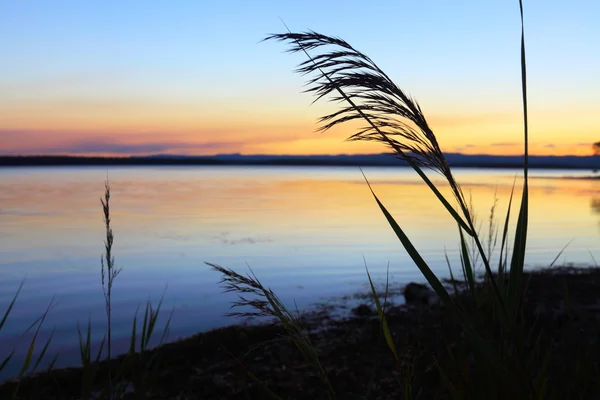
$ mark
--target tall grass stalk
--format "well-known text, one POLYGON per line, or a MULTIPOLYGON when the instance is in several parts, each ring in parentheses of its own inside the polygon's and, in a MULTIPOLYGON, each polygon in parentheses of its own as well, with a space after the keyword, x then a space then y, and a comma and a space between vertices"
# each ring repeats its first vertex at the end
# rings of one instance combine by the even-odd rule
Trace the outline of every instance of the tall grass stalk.
MULTIPOLYGON (((134 396, 143 400, 153 384, 151 373, 157 368, 159 361, 158 353, 154 353, 151 357, 147 357, 147 353, 150 347, 150 343, 156 332, 156 328, 166 292, 166 287, 155 308, 150 300, 146 301, 143 317, 139 318, 139 307, 133 318, 128 350, 117 369, 113 370, 113 357, 111 349, 111 315, 112 305, 111 300, 114 278, 121 272, 122 268, 117 269, 112 251, 114 237, 111 225, 110 203, 111 195, 108 179, 105 183, 105 194, 101 202, 103 213, 106 236, 105 243, 105 252, 101 259, 101 280, 105 301, 105 308, 108 322, 107 329, 100 343, 96 355, 92 351, 92 344, 91 340, 92 328, 90 321, 88 321, 85 338, 78 323, 77 327, 79 338, 79 350, 82 367, 81 398, 87 399, 93 396, 95 389, 100 386, 99 397, 108 399, 119 398, 123 395, 124 386, 115 387, 113 379, 120 380, 128 379, 132 383, 134 396), (100 360, 106 345, 107 351, 107 372, 104 380, 99 382, 100 360)), ((162 345, 167 340, 169 329, 173 314, 172 310, 164 326, 158 345, 162 345)))
MULTIPOLYGON (((105 307, 107 318, 107 359, 111 360, 112 356, 111 351, 111 320, 112 306, 111 302, 114 280, 121 271, 121 268, 116 268, 115 264, 115 260, 112 254, 112 249, 114 238, 113 232, 111 227, 110 206, 110 187, 108 178, 105 183, 105 192, 104 199, 100 199, 102 205, 103 211, 106 235, 105 243, 105 252, 101 257, 101 279, 105 302, 105 307)), ((108 376, 109 396, 112 394, 112 376, 109 362, 109 372, 108 376)))
MULTIPOLYGON (((107 328, 96 352, 92 350, 92 330, 91 319, 88 319, 87 326, 84 332, 78 320, 77 328, 80 362, 81 360, 79 398, 84 399, 98 398, 109 399, 122 398, 125 388, 121 383, 118 387, 112 383, 131 381, 134 398, 145 399, 155 382, 154 375, 160 368, 160 352, 148 354, 152 340, 155 335, 159 316, 162 308, 166 287, 157 305, 153 306, 151 301, 147 300, 143 316, 140 317, 138 308, 133 318, 129 348, 127 353, 116 364, 111 350, 112 310, 112 292, 114 280, 122 269, 116 268, 113 253, 114 236, 111 226, 110 201, 112 192, 106 179, 104 196, 101 200, 105 233, 105 252, 101 258, 101 282, 104 296, 107 321, 107 328), (102 356, 105 349, 107 352, 104 369, 102 365, 102 356), (119 365, 113 369, 113 364, 119 365)), ((6 389, 3 394, 10 390, 11 398, 41 398, 38 393, 49 388, 39 388, 36 381, 28 381, 27 385, 22 385, 23 378, 36 372, 47 353, 53 337, 54 330, 39 350, 37 346, 39 335, 49 313, 55 305, 54 296, 45 311, 26 329, 25 334, 33 331, 26 355, 12 388, 6 389), (19 396, 21 385, 26 394, 19 396)), ((0 334, 1 334, 24 285, 23 279, 0 321, 0 334)), ((167 339, 174 308, 167 319, 158 343, 160 347, 167 339)), ((4 359, 0 360, 0 373, 13 358, 15 351, 14 348, 4 359)), ((58 353, 49 362, 46 372, 51 374, 57 361, 58 353)))

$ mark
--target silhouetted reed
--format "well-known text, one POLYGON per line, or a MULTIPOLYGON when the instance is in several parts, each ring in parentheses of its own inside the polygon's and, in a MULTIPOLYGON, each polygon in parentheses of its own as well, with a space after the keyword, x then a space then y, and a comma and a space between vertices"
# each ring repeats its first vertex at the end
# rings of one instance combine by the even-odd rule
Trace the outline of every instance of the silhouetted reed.
MULTIPOLYGON (((157 353, 147 356, 152 337, 154 336, 164 297, 164 292, 155 309, 149 299, 146 303, 143 318, 139 319, 137 309, 133 319, 128 352, 117 361, 111 351, 112 303, 112 292, 114 280, 123 269, 116 267, 113 252, 114 236, 111 225, 110 203, 111 193, 108 181, 106 181, 104 196, 101 200, 105 230, 105 251, 101 258, 101 284, 104 296, 107 321, 107 330, 99 344, 97 351, 93 353, 92 326, 89 319, 84 335, 78 321, 77 328, 81 366, 78 395, 80 399, 121 399, 128 389, 136 398, 143 399, 156 382, 153 380, 158 362, 157 353), (107 351, 106 357, 102 358, 105 347, 107 351)), ((45 342, 35 358, 38 335, 54 303, 54 297, 44 313, 30 325, 26 332, 36 328, 19 372, 13 382, 12 399, 31 399, 46 398, 42 391, 47 389, 29 385, 26 398, 19 394, 22 380, 28 379, 36 380, 32 377, 46 356, 53 334, 45 342)), ((0 321, 0 334, 10 314, 24 284, 22 282, 0 321)), ((166 341, 172 316, 172 312, 167 320, 158 344, 162 344, 166 341)), ((49 362, 45 372, 49 374, 53 373, 59 354, 56 354, 49 362)), ((11 360, 15 351, 13 350, 0 364, 1 372, 11 360)), ((72 387, 70 392, 64 394, 65 398, 73 398, 72 387)))
MULTIPOLYGON (((339 110, 319 118, 320 131, 326 131, 335 126, 353 121, 362 121, 366 124, 347 138, 351 141, 377 141, 390 148, 395 156, 407 162, 436 196, 458 225, 460 257, 463 283, 469 298, 452 295, 444 286, 405 233, 374 192, 365 176, 369 190, 401 243, 448 311, 454 314, 462 326, 467 339, 456 351, 449 354, 450 364, 441 359, 438 364, 440 376, 452 398, 543 398, 547 390, 545 363, 540 364, 531 355, 550 356, 551 347, 542 347, 543 333, 534 335, 524 325, 523 297, 528 285, 523 276, 528 219, 528 138, 527 97, 523 7, 519 1, 521 17, 521 76, 524 128, 524 172, 523 189, 510 260, 508 234, 512 193, 503 227, 498 265, 492 269, 491 257, 498 240, 498 226, 495 222, 496 203, 491 207, 486 248, 480 238, 480 226, 459 184, 454 177, 434 133, 417 102, 406 94, 366 55, 342 39, 314 32, 273 34, 264 39, 286 42, 289 52, 303 52, 308 58, 297 67, 296 72, 309 76, 306 91, 315 95, 317 101, 324 98, 341 105, 339 110), (456 202, 456 209, 422 169, 434 171, 444 177, 456 202), (476 278, 475 267, 481 261, 485 270, 483 286, 476 278), (471 377, 466 382, 463 374, 457 374, 453 365, 465 365, 471 377)), ((242 297, 234 305, 255 307, 260 315, 276 295, 260 286, 255 276, 248 283, 234 272, 218 267, 218 271, 225 275, 226 290, 262 296, 268 300, 255 300, 242 297)), ((399 358, 373 283, 368 275, 386 341, 395 359, 399 358)), ((277 312, 268 311, 285 325, 287 313, 283 304, 277 303, 277 312)))
MULTIPOLYGON (((220 273, 222 277, 220 283, 223 287, 225 292, 237 292, 240 299, 232 304, 232 308, 248 308, 248 310, 226 313, 230 316, 236 316, 249 317, 253 316, 274 318, 281 323, 287 335, 287 338, 293 342, 301 352, 307 361, 315 368, 327 391, 328 399, 336 398, 335 393, 321 364, 316 351, 310 340, 306 330, 298 318, 286 308, 276 294, 270 289, 263 286, 251 270, 251 275, 243 276, 230 269, 219 266, 215 264, 207 263, 211 268, 220 273), (250 299, 246 296, 251 295, 255 297, 250 299)), ((278 398, 275 394, 271 392, 265 387, 271 397, 278 398)))

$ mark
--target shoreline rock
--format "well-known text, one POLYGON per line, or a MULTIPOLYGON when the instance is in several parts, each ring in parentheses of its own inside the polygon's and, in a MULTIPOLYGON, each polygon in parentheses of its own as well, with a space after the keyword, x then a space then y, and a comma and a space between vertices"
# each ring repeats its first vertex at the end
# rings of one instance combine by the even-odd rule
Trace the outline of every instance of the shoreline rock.
POLYGON ((423 284, 411 282, 404 287, 403 294, 407 305, 430 305, 439 304, 439 299, 436 293, 428 286, 423 284))

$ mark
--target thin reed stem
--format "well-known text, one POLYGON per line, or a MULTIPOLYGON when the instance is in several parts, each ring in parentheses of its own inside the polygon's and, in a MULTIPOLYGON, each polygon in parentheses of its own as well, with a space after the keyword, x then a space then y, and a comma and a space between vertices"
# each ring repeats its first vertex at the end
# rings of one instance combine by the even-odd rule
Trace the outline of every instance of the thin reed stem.
MULTIPOLYGON (((112 328, 111 324, 112 306, 111 301, 113 284, 115 279, 122 270, 115 267, 115 261, 112 255, 112 249, 114 238, 113 232, 111 227, 110 206, 110 187, 108 177, 105 183, 105 192, 104 199, 100 198, 103 210, 106 235, 105 244, 105 252, 101 258, 101 277, 102 285, 105 301, 105 307, 107 318, 107 358, 110 362, 112 358, 111 347, 111 334, 112 328)), ((109 398, 111 398, 113 389, 112 384, 112 375, 109 361, 108 386, 109 398)))

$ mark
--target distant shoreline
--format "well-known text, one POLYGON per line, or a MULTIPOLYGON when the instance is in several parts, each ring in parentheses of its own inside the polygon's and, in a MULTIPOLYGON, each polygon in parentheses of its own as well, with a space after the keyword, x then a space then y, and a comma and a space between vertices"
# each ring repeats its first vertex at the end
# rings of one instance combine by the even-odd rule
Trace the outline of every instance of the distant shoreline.
MULTIPOLYGON (((62 166, 322 166, 407 167, 408 163, 386 154, 376 154, 374 155, 343 155, 321 156, 284 156, 244 155, 188 156, 171 156, 163 155, 139 157, 85 157, 63 156, 0 156, 0 167, 39 167, 62 166)), ((450 167, 471 168, 511 169, 523 167, 523 158, 519 156, 501 156, 448 154, 447 159, 450 167)), ((581 157, 573 156, 554 157, 550 156, 530 156, 529 167, 535 169, 552 169, 593 170, 600 169, 600 157, 585 156, 581 157)))

